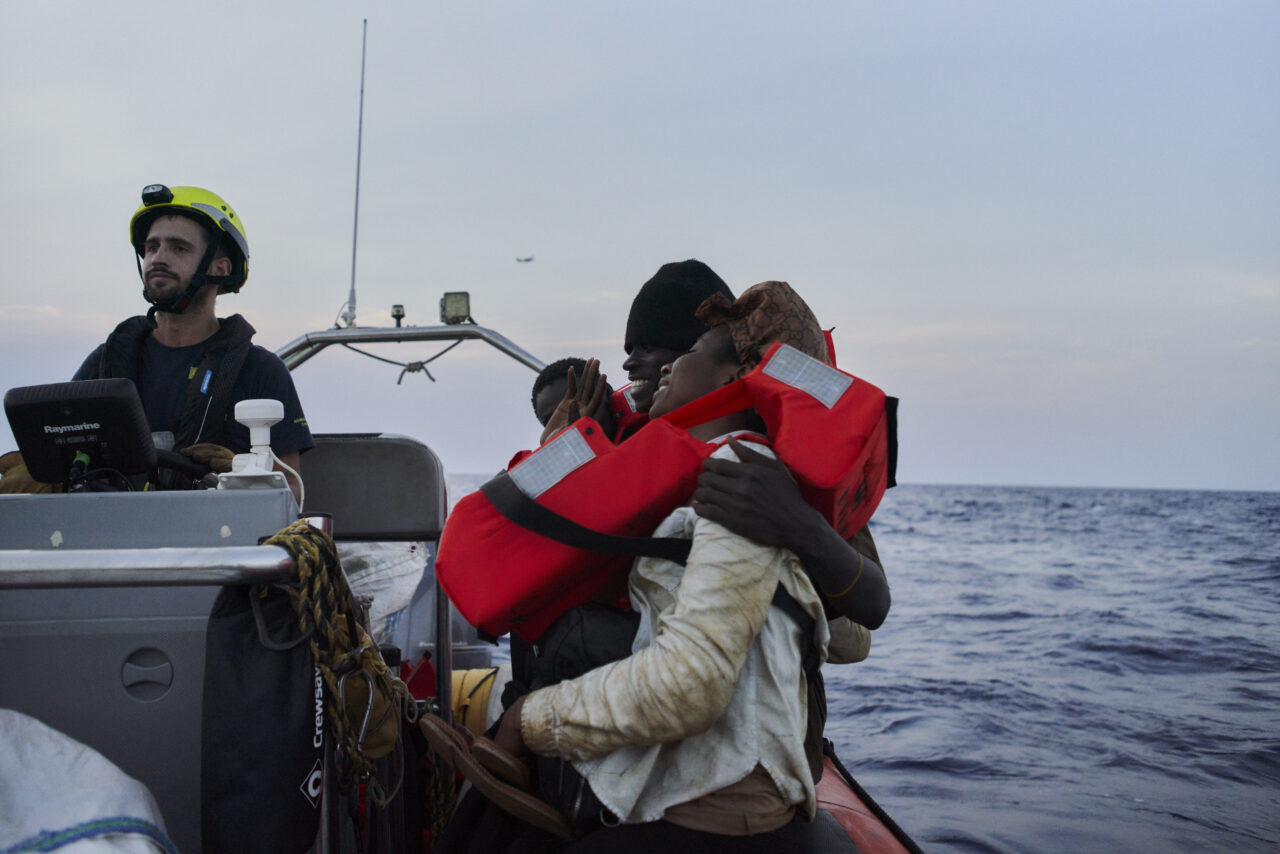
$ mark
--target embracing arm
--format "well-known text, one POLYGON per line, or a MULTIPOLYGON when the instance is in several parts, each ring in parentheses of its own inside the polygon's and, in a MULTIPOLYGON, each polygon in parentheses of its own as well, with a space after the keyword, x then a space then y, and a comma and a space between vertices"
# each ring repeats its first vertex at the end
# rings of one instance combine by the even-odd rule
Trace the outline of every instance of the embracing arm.
POLYGON ((511 707, 519 722, 503 723, 508 731, 518 725, 518 736, 533 752, 575 760, 600 756, 627 745, 669 743, 703 732, 722 716, 729 703, 749 649, 765 621, 784 557, 781 551, 744 540, 711 521, 698 518, 688 564, 673 607, 659 617, 653 644, 624 659, 528 695, 520 708, 511 707))
POLYGON ((890 588, 866 527, 846 543, 819 512, 805 502, 794 479, 781 462, 750 449, 736 440, 729 440, 742 462, 708 459, 693 496, 694 511, 762 544, 785 548, 796 554, 830 610, 872 630, 882 625, 890 606, 890 588))
POLYGON ((880 628, 889 610, 891 601, 886 577, 873 549, 867 550, 859 541, 871 540, 869 532, 865 527, 846 543, 817 512, 806 506, 818 520, 805 533, 799 526, 794 531, 791 545, 820 593, 827 609, 870 629, 880 628))

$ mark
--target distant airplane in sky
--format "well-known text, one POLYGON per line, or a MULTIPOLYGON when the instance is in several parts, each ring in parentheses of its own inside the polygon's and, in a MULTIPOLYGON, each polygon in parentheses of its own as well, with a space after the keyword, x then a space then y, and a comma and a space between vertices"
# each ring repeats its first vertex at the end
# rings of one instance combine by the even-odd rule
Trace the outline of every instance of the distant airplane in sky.
POLYGON ((531 262, 535 259, 533 255, 526 257, 517 257, 516 261, 520 263, 526 263, 531 262))

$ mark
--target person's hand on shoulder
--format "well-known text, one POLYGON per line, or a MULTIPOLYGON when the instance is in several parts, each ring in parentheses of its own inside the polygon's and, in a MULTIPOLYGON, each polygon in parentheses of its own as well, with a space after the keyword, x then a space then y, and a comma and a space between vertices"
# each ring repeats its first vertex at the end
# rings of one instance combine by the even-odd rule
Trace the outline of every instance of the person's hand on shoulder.
POLYGON ((797 483, 782 462, 753 450, 737 439, 730 439, 728 443, 739 457, 740 462, 711 458, 706 460, 692 496, 692 506, 696 513, 762 545, 794 549, 795 533, 813 525, 817 512, 804 501, 797 483))
POLYGON ((889 610, 891 599, 883 569, 873 555, 863 553, 839 536, 824 517, 805 501, 798 485, 782 462, 751 449, 736 439, 728 440, 741 462, 708 458, 692 496, 692 508, 700 516, 720 524, 732 532, 763 545, 788 549, 796 555, 816 588, 822 595, 829 613, 841 615, 871 630, 881 626, 889 610))

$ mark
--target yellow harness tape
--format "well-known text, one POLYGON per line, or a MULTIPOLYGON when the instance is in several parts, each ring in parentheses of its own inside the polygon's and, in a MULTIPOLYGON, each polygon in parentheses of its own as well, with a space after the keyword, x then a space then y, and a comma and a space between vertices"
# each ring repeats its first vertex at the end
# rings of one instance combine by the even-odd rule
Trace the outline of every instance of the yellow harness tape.
POLYGON ((454 671, 452 675, 452 690, 454 719, 475 735, 483 735, 486 729, 486 718, 491 694, 497 679, 498 667, 454 671))

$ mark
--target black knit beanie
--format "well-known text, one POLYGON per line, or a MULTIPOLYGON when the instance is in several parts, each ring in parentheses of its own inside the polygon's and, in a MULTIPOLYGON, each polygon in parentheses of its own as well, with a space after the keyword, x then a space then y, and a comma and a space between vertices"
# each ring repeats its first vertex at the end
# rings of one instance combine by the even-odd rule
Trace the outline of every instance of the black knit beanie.
POLYGON ((689 260, 664 264, 642 287, 633 301, 627 323, 624 346, 628 355, 638 343, 683 351, 690 349, 699 336, 708 330, 708 326, 697 318, 695 313, 704 300, 712 294, 720 293, 732 302, 734 296, 724 281, 702 261, 689 260))

